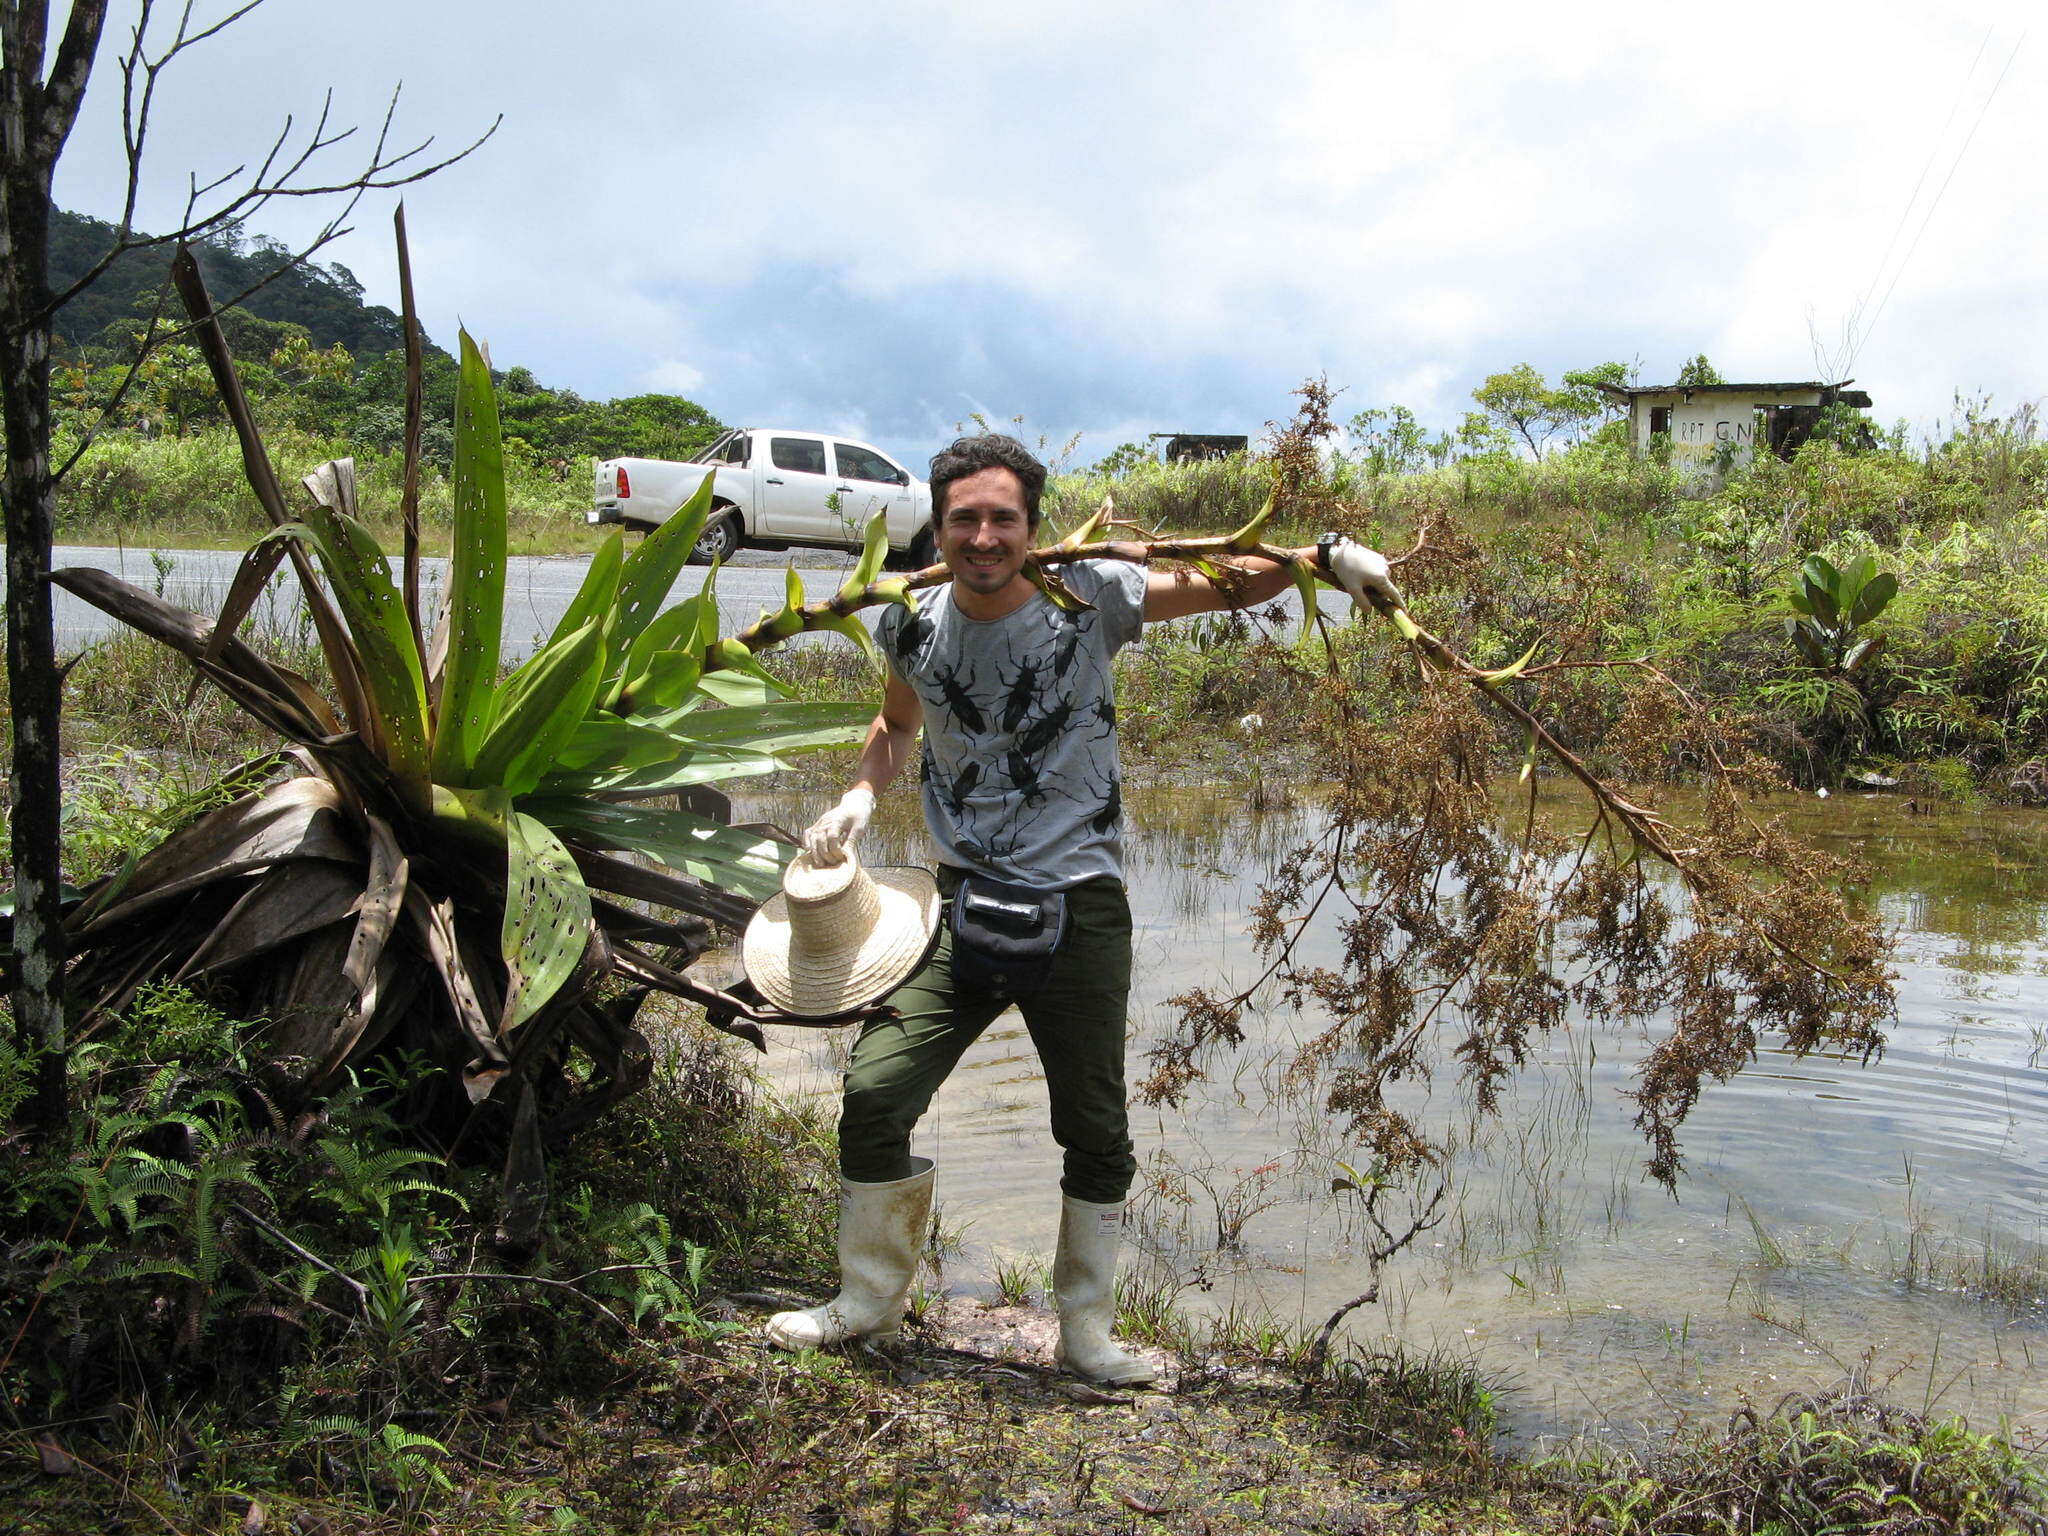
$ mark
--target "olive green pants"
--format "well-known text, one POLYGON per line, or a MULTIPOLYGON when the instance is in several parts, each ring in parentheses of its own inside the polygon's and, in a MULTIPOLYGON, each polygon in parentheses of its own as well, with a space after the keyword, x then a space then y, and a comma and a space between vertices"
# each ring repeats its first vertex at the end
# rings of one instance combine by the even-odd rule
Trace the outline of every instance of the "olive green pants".
MULTIPOLYGON (((1052 1135, 1065 1154, 1061 1189, 1075 1199, 1106 1204, 1123 1200, 1137 1169, 1128 1124, 1125 1081, 1126 1006, 1131 976, 1132 926, 1125 891, 1117 881, 1104 877, 1068 891, 1069 931, 1044 987, 1016 1001, 1039 1056, 1049 1094, 1052 1135)), ((839 1140, 841 1174, 855 1182, 888 1182, 910 1177, 910 1134, 960 1057, 1011 1001, 955 989, 950 924, 953 877, 942 867, 940 880, 948 898, 937 947, 926 967, 889 998, 899 1017, 866 1024, 855 1042, 845 1080, 839 1140)))

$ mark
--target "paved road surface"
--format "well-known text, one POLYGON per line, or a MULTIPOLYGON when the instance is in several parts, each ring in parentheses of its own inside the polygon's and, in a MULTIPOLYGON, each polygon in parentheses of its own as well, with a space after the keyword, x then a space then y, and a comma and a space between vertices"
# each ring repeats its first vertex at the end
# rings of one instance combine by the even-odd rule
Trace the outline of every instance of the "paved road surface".
MULTIPOLYGON (((217 613, 241 556, 237 552, 69 546, 56 548, 53 567, 86 566, 102 569, 197 612, 217 613)), ((582 580, 587 557, 520 557, 509 560, 503 646, 508 660, 523 656, 548 635, 582 580)), ((764 608, 781 607, 785 572, 781 565, 739 565, 722 569, 717 589, 726 631, 752 623, 764 608)), ((112 633, 115 621, 60 589, 55 593, 57 647, 62 657, 112 633)), ((299 622, 296 582, 288 565, 280 568, 251 622, 253 629, 290 632, 299 622)), ((844 578, 845 564, 829 569, 798 567, 813 599, 830 594, 844 578)), ((699 591, 706 570, 690 566, 672 589, 671 602, 699 591)), ((437 592, 445 578, 445 560, 423 560, 423 585, 437 592)), ((1326 591, 1322 600, 1332 613, 1349 607, 1346 599, 1326 591)), ((1291 617, 1298 615, 1298 601, 1290 590, 1283 601, 1291 617)), ((796 557, 814 561, 822 558, 812 550, 796 557)))

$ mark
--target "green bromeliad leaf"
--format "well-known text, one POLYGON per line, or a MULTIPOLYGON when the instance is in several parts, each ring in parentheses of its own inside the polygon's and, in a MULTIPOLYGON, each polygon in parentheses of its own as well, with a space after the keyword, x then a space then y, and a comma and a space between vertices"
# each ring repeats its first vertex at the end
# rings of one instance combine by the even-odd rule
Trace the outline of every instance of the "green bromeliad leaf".
POLYGON ((885 514, 878 512, 869 520, 865 530, 863 551, 842 588, 843 593, 854 593, 879 578, 888 554, 888 540, 885 514))
POLYGON ((1265 501, 1249 522, 1229 537, 1229 547, 1235 552, 1249 552, 1263 542, 1268 524, 1276 508, 1277 492, 1269 491, 1265 501))
POLYGON ((391 766, 404 777, 422 776, 427 766, 427 705, 421 659, 403 603, 384 554, 371 533, 359 521, 316 503, 307 510, 307 522, 294 526, 316 552, 355 646, 372 708, 376 710, 391 766))
POLYGON ((874 717, 874 705, 860 701, 826 702, 781 702, 713 710, 693 710, 686 706, 670 712, 635 717, 635 724, 664 731, 684 745, 746 748, 775 753, 857 743, 874 717))
POLYGON ((602 622, 593 617, 571 634, 550 643, 511 676, 501 688, 495 724, 479 750, 470 774, 479 783, 500 785, 514 797, 534 788, 589 714, 602 680, 604 641, 602 622))
POLYGON ((683 650, 658 650, 646 659, 644 670, 636 676, 626 694, 635 710, 660 710, 672 708, 687 700, 697 689, 702 677, 702 655, 697 649, 683 650))
POLYGON ((1498 683, 1510 681, 1520 676, 1533 659, 1542 642, 1540 636, 1517 660, 1504 667, 1482 673, 1481 678, 1490 683, 1498 683))
POLYGON ((724 671, 715 671, 701 676, 696 685, 698 691, 721 703, 734 706, 748 706, 768 703, 788 696, 792 689, 773 676, 724 671))
MULTIPOLYGON (((816 627, 835 632, 852 641, 869 661, 879 667, 882 663, 882 658, 871 633, 858 619, 850 615, 833 615, 816 620, 816 627)), ((915 612, 915 600, 906 595, 906 606, 915 612)))
POLYGON ((558 770, 543 781, 542 788, 553 794, 605 794, 641 797, 666 793, 691 786, 771 773, 790 768, 789 761, 772 754, 740 750, 706 751, 679 758, 672 755, 649 763, 615 768, 595 768, 579 773, 558 770))
POLYGON ((604 847, 647 855, 686 875, 710 885, 758 900, 767 898, 780 888, 784 868, 797 849, 787 842, 728 827, 688 812, 621 804, 580 797, 534 797, 523 808, 558 831, 604 847))
POLYGON ((615 528, 598 546, 576 595, 568 606, 550 638, 551 642, 560 640, 594 618, 608 624, 616 606, 625 555, 623 532, 615 528))
POLYGON ((639 721, 599 713, 579 722, 569 739, 557 753, 553 765, 543 779, 550 784, 565 775, 585 775, 615 769, 629 769, 673 759, 689 751, 692 744, 661 727, 639 721))
POLYGON ((547 825, 525 812, 514 811, 508 819, 508 881, 501 944, 510 979, 501 1033, 522 1024, 554 996, 574 972, 587 943, 591 919, 590 893, 565 846, 547 825))
POLYGON ((770 686, 783 689, 783 685, 768 672, 754 652, 735 638, 727 637, 716 640, 705 652, 707 663, 719 669, 735 671, 753 677, 770 686))
POLYGON ((645 627, 626 652, 625 660, 607 699, 607 707, 621 714, 633 714, 649 708, 676 704, 688 695, 701 669, 702 645, 698 642, 704 608, 712 608, 714 631, 716 624, 715 595, 707 589, 663 611, 645 627), (687 665, 658 661, 658 657, 685 657, 687 665))
POLYGON ((706 521, 712 499, 713 473, 707 472, 700 486, 677 511, 652 532, 623 560, 614 621, 609 640, 609 657, 605 675, 613 679, 622 673, 630 647, 661 612, 670 592, 681 573, 706 521))
POLYGON ((638 781, 642 770, 665 765, 706 769, 684 782, 709 782, 721 776, 721 763, 738 773, 771 772, 780 754, 820 747, 852 744, 862 739, 873 712, 868 703, 768 703, 717 710, 700 710, 690 703, 659 713, 624 718, 599 714, 579 722, 541 782, 550 790, 604 788, 621 772, 638 781))
POLYGON ((1312 569, 1306 562, 1296 561, 1289 569, 1303 608, 1302 626, 1304 631, 1315 622, 1319 614, 1317 583, 1312 569))
POLYGON ((723 567, 722 559, 715 558, 697 595, 698 624, 695 642, 699 649, 707 652, 716 645, 720 637, 721 615, 717 604, 716 584, 723 567))
POLYGON ((494 681, 499 663, 506 570, 506 510, 500 425, 488 367, 474 340, 464 331, 461 336, 461 370, 456 403, 454 470, 454 521, 447 595, 448 645, 430 768, 435 782, 457 786, 469 784, 469 768, 492 723, 495 701, 494 681))

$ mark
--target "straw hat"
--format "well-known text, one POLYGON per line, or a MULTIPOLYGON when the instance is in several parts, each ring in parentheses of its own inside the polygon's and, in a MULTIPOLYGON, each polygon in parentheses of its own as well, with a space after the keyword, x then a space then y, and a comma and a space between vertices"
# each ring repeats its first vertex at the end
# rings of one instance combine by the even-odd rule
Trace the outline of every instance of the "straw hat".
POLYGON ((838 865, 815 865, 806 852, 795 855, 785 873, 782 892, 768 899, 755 914, 743 937, 741 955, 746 974, 763 997, 780 1010, 798 1017, 821 1020, 850 1012, 882 999, 912 976, 930 953, 942 904, 935 878, 925 869, 888 867, 864 870, 850 851, 838 865))

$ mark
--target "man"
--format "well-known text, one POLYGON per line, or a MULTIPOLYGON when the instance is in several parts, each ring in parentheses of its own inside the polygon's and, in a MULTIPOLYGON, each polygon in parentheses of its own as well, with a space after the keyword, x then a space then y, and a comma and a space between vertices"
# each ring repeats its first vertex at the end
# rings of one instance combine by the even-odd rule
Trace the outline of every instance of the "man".
MULTIPOLYGON (((1017 997, 979 989, 958 975, 947 922, 930 963, 890 998, 898 1017, 863 1027, 846 1073, 839 1139, 842 1186, 840 1294, 824 1306, 772 1317, 768 1337, 788 1349, 892 1333, 899 1323, 931 1205, 933 1165, 908 1151, 913 1128, 964 1051, 1013 1000, 1020 1007, 1047 1079, 1053 1136, 1064 1152, 1062 1221, 1053 1279, 1060 1320, 1059 1363, 1092 1381, 1130 1385, 1152 1380, 1152 1368, 1113 1344, 1114 1274, 1125 1200, 1136 1166, 1127 1122, 1124 1065, 1132 926, 1121 878, 1121 805, 1111 673, 1115 652, 1138 637, 1144 623, 1268 600, 1292 583, 1286 565, 1244 556, 1228 593, 1204 576, 1105 559, 1060 566, 1066 586, 1090 606, 1071 613, 1056 605, 1024 574, 1047 472, 1018 441, 995 433, 961 438, 932 460, 933 536, 952 583, 925 593, 918 614, 892 607, 876 629, 890 672, 850 790, 803 835, 812 862, 839 864, 924 731, 922 800, 949 905, 964 876, 976 875, 1065 896, 1066 935, 1042 980, 1017 997)), ((1333 573, 1361 602, 1367 586, 1399 599, 1379 554, 1329 535, 1298 555, 1333 573)))

